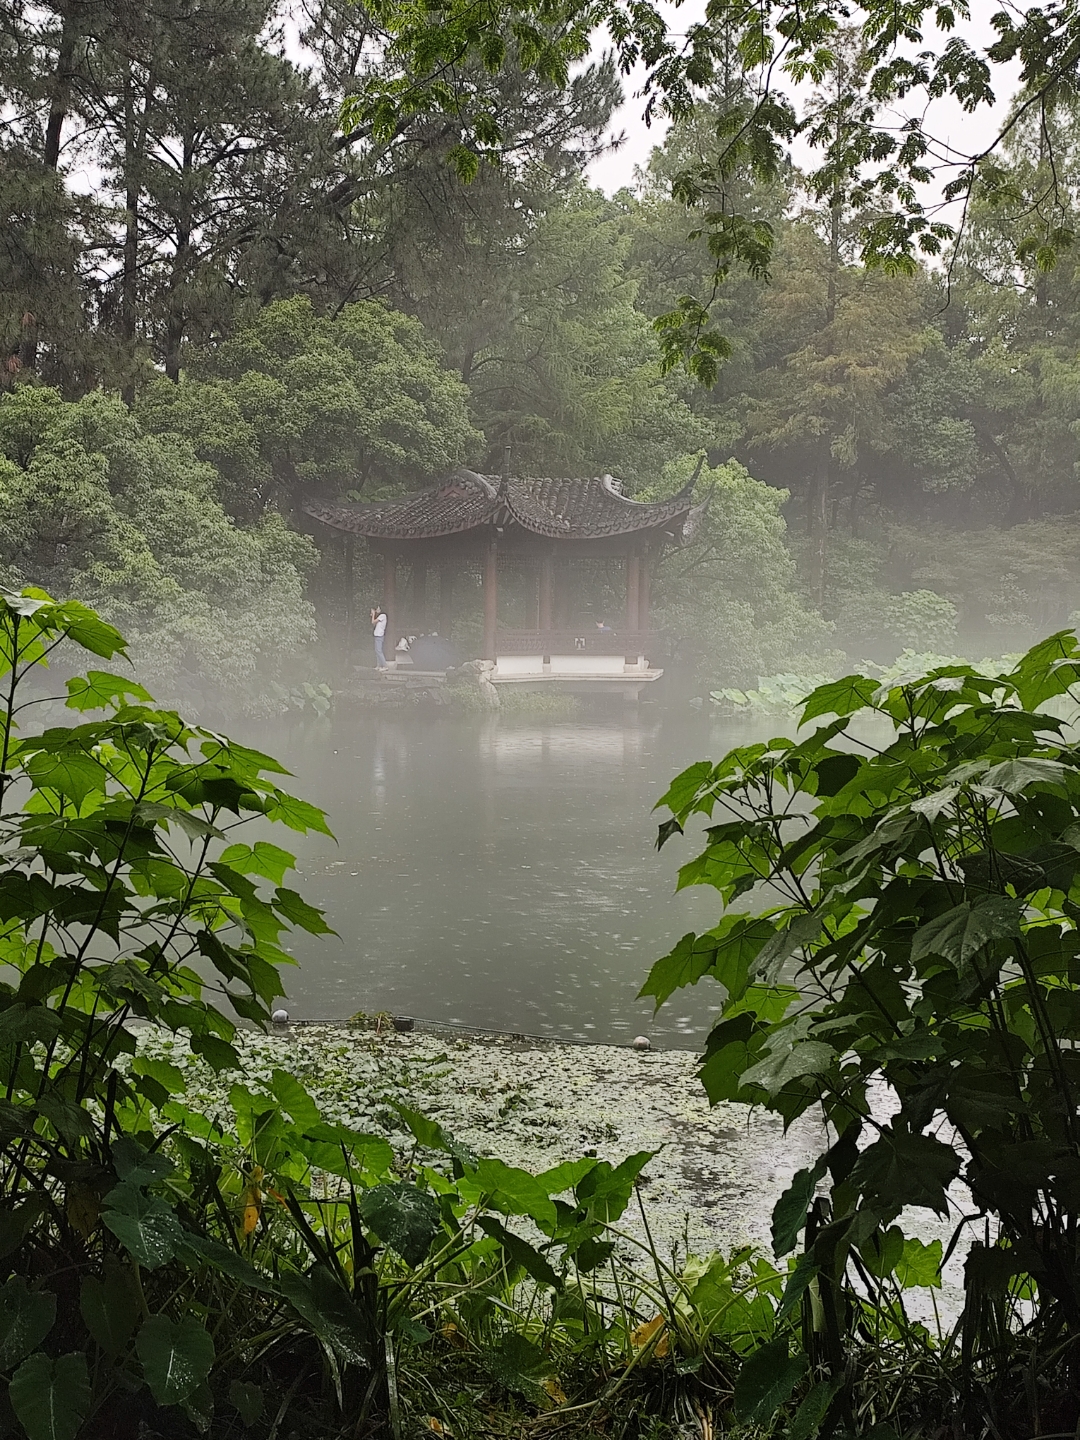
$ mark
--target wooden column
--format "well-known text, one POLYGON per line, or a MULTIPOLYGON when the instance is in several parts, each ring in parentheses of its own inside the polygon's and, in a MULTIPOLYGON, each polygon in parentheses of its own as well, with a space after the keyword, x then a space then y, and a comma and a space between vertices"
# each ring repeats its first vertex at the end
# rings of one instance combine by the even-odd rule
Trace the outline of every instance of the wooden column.
POLYGON ((640 555, 633 553, 627 556, 626 565, 626 611, 625 630, 630 631, 637 631, 639 618, 640 572, 640 555))
POLYGON ((651 556, 647 553, 641 557, 639 584, 639 618, 638 627, 641 632, 648 632, 650 620, 649 614, 650 602, 651 556))
POLYGON ((383 552, 383 592, 382 601, 387 617, 387 627, 384 642, 384 653, 389 663, 395 660, 395 648, 398 637, 396 608, 396 555, 388 550, 383 552))
POLYGON ((542 633, 550 631, 552 627, 554 579, 554 560, 551 553, 547 552, 542 557, 540 563, 539 590, 539 605, 538 628, 542 633))
POLYGON ((439 629, 440 636, 450 639, 452 633, 453 615, 453 598, 455 571, 452 562, 444 561, 440 566, 439 629))
POLYGON ((494 535, 488 540, 484 555, 483 582, 483 612, 484 616, 483 637, 483 654, 481 658, 492 660, 496 659, 496 638, 498 603, 497 558, 497 542, 494 535))
POLYGON ((427 628, 427 559, 416 559, 413 564, 412 573, 411 621, 420 634, 427 628))

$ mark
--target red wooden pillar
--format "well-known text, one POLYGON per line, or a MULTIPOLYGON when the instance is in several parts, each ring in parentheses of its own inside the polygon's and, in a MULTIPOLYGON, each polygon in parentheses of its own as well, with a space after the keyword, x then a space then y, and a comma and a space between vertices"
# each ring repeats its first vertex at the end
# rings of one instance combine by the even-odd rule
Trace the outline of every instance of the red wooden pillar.
POLYGON ((496 638, 498 603, 497 560, 497 542, 493 534, 488 541, 484 555, 483 582, 483 611, 484 615, 483 638, 483 658, 491 660, 496 659, 496 638))
POLYGON ((386 550, 383 553, 383 596, 382 601, 387 617, 387 625, 384 646, 384 652, 389 663, 394 662, 396 654, 395 648, 398 637, 396 607, 396 556, 392 551, 386 550))
POLYGON ((640 574, 640 555, 633 553, 627 556, 626 565, 626 612, 625 629, 629 632, 637 632, 639 622, 640 574))

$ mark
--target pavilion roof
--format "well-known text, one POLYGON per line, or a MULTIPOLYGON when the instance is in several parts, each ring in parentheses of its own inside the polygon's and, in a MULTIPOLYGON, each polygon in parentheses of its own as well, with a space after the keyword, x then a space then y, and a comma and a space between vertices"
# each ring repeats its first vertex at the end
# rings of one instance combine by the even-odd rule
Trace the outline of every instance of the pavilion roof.
POLYGON ((624 497, 611 476, 577 479, 484 476, 461 468, 428 489, 394 499, 350 505, 311 503, 304 507, 308 514, 333 528, 366 537, 399 540, 432 538, 464 532, 489 525, 516 525, 535 534, 558 539, 593 539, 658 529, 681 531, 692 504, 692 483, 669 500, 643 503, 624 497))

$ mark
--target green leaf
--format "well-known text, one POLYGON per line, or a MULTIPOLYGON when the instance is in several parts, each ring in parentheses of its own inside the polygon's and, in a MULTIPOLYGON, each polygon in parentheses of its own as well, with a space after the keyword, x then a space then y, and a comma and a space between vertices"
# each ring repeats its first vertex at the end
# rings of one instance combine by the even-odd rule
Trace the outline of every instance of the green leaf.
POLYGON ((829 1409, 843 1382, 842 1376, 833 1379, 819 1381, 814 1384, 797 1409, 787 1433, 787 1440, 814 1440, 818 1433, 829 1409))
POLYGON ((37 1347, 53 1327, 56 1315, 56 1297, 49 1292, 28 1290, 26 1277, 16 1275, 0 1289, 0 1370, 8 1371, 37 1347))
POLYGON ((102 1221, 117 1237, 135 1260, 149 1269, 156 1269, 173 1258, 185 1237, 175 1214, 161 1198, 148 1196, 128 1183, 113 1188, 105 1198, 105 1208, 102 1214, 102 1221))
POLYGON ((441 1227, 441 1216, 438 1204, 430 1194, 404 1181, 380 1184, 364 1192, 359 1201, 360 1215, 380 1239, 394 1250, 411 1266, 418 1266, 426 1258, 441 1227))
POLYGON ((275 891, 273 903, 275 908, 292 923, 315 935, 332 935, 336 933, 326 924, 321 911, 304 901, 298 893, 285 887, 278 887, 275 891))
POLYGON ((512 1266, 519 1266, 536 1281, 553 1289, 561 1288, 561 1280, 545 1257, 527 1242, 511 1232, 492 1216, 480 1216, 477 1221, 479 1228, 498 1241, 512 1266))
POLYGON ((813 913, 796 915, 783 930, 777 931, 759 948, 753 972, 767 985, 775 983, 785 963, 800 949, 810 944, 820 936, 823 926, 821 917, 813 913))
POLYGON ((92 757, 74 748, 59 752, 40 751, 29 758, 25 768, 32 785, 36 790, 53 790, 80 806, 90 793, 105 791, 107 777, 104 768, 92 757))
POLYGON ((212 1337, 202 1324, 191 1315, 174 1322, 162 1313, 149 1318, 142 1326, 136 1340, 136 1349, 148 1385, 158 1405, 171 1405, 183 1402, 206 1380, 214 1363, 215 1351, 212 1337))
POLYGON ((134 1273, 110 1254, 106 1258, 104 1279, 92 1275, 84 1277, 80 1293, 80 1308, 83 1319, 92 1338, 112 1358, 119 1356, 133 1333, 139 1317, 139 1293, 134 1273))
POLYGON ((634 1193, 635 1184, 642 1170, 658 1152, 654 1151, 642 1151, 630 1156, 615 1167, 604 1161, 597 1162, 582 1178, 575 1187, 576 1198, 586 1209, 592 1219, 605 1223, 612 1223, 622 1215, 634 1193))
POLYGON ((776 933, 770 921, 730 913, 712 930, 699 936, 688 934, 681 939, 672 952, 654 964, 638 998, 655 997, 657 1010, 676 989, 695 984, 707 975, 725 987, 731 999, 740 999, 748 984, 753 965, 763 947, 776 933))
POLYGON ((911 1236, 904 1240, 902 1253, 895 1267, 896 1280, 902 1289, 921 1287, 928 1288, 940 1288, 943 1251, 941 1239, 936 1239, 926 1244, 911 1236))
POLYGON ((779 1259, 790 1253, 795 1247, 800 1233, 804 1227, 808 1210, 815 1193, 817 1185, 824 1175, 827 1167, 827 1160, 823 1155, 812 1168, 800 1170, 795 1175, 789 1188, 780 1196, 772 1212, 772 1239, 774 1255, 779 1259))
POLYGON ((1076 769, 1061 762, 1039 757, 1019 757, 1001 762, 992 766, 979 777, 978 788, 1009 794, 1018 794, 1032 784, 1061 785, 1070 775, 1077 776, 1076 769))
POLYGON ((83 676, 75 676, 65 681, 68 694, 67 707, 79 711, 104 710, 116 707, 131 698, 152 705, 153 698, 148 691, 130 679, 105 672, 90 670, 83 676))
POLYGON ((764 1426, 790 1397, 807 1368, 807 1361, 803 1355, 789 1356, 787 1338, 781 1337, 756 1350, 744 1363, 735 1381, 733 1398, 736 1416, 746 1423, 764 1426))
POLYGON ((274 1283, 233 1248, 210 1236, 185 1232, 182 1245, 177 1248, 177 1257, 193 1268, 205 1264, 250 1288, 266 1294, 273 1294, 277 1292, 274 1283))
POLYGON ((740 1075, 740 1085, 744 1087, 757 1086, 765 1090, 771 1097, 776 1095, 791 1081, 805 1076, 824 1073, 830 1068, 836 1057, 835 1049, 823 1042, 812 1040, 791 1040, 791 1031, 786 1028, 775 1033, 769 1049, 764 1056, 740 1075))
POLYGON ((947 1188, 960 1172, 961 1159, 952 1148, 933 1136, 915 1132, 885 1128, 878 1139, 861 1152, 850 1176, 850 1183, 858 1190, 864 1190, 880 1199, 883 1205, 915 1205, 934 1210, 941 1214, 948 1214, 947 1188))
POLYGON ((314 1333, 340 1355, 357 1365, 368 1366, 372 1363, 375 1338, 361 1313, 329 1269, 323 1265, 315 1265, 307 1276, 288 1274, 281 1277, 281 1290, 314 1333))
POLYGON ((495 1380, 506 1388, 535 1403, 543 1401, 544 1393, 538 1381, 552 1373, 553 1363, 537 1345, 516 1331, 508 1330, 503 1333, 496 1345, 485 1353, 484 1362, 495 1380))
POLYGON ((238 1071, 242 1068, 239 1055, 234 1046, 216 1035, 207 1032, 191 1034, 190 1042, 191 1050, 204 1058, 214 1071, 218 1073, 225 1071, 238 1071))
POLYGON ((264 1406, 264 1398, 262 1389, 257 1383, 232 1380, 229 1390, 229 1401, 239 1413, 245 1428, 255 1424, 261 1416, 264 1406))
POLYGON ((275 1069, 271 1074, 270 1089, 284 1110, 290 1115, 295 1126, 303 1131, 321 1123, 321 1116, 317 1105, 302 1084, 291 1075, 280 1069, 275 1069))
POLYGON ((497 1159, 485 1157, 478 1161, 470 1177, 481 1189, 489 1207, 502 1213, 527 1216, 535 1221, 545 1233, 552 1234, 557 1224, 557 1211, 545 1188, 533 1175, 522 1169, 509 1166, 497 1159))
POLYGON ((254 846, 235 844, 228 847, 218 856, 219 862, 243 874, 260 876, 279 886, 287 872, 295 866, 295 856, 265 841, 256 841, 254 846))
POLYGON ((1020 935, 1020 902, 1003 896, 992 896, 973 905, 966 901, 921 926, 912 938, 911 959, 916 962, 930 955, 939 956, 961 967, 993 940, 1014 937, 1020 935))
MULTIPOLYGON (((312 805, 275 789, 268 799, 266 813, 269 820, 283 823, 290 828, 303 833, 313 830, 335 839, 327 824, 324 812, 312 805)), ((269 768, 263 764, 262 769, 269 768)))
POLYGON ((80 1353, 62 1355, 54 1361, 41 1352, 26 1359, 11 1379, 8 1392, 12 1407, 30 1440, 74 1440, 90 1409, 90 1385, 85 1357, 80 1353))
POLYGON ((150 1151, 131 1136, 121 1136, 112 1144, 111 1153, 118 1177, 126 1184, 133 1187, 144 1187, 166 1178, 175 1171, 175 1161, 157 1150, 150 1151))
POLYGON ((800 726, 819 716, 830 714, 840 717, 849 715, 872 704, 873 698, 880 687, 879 682, 868 677, 857 675, 851 675, 818 687, 808 696, 800 720, 800 726))

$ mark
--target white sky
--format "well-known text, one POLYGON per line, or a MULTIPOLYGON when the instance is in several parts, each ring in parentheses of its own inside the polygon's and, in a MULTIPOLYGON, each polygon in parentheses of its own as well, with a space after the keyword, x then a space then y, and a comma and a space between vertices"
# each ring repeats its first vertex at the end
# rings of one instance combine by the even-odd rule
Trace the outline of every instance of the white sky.
MULTIPOLYGON (((611 134, 625 133, 625 142, 618 150, 605 154, 592 163, 587 172, 590 182, 609 195, 624 187, 635 187, 635 170, 646 166, 652 148, 662 142, 668 122, 655 119, 650 129, 642 118, 645 103, 639 93, 645 77, 644 67, 638 67, 622 80, 626 100, 612 121, 611 134)), ((1016 67, 993 67, 997 104, 968 115, 951 97, 936 101, 926 110, 927 128, 938 141, 966 155, 980 151, 992 140, 1005 117, 1017 77, 1016 67)), ((972 19, 958 26, 955 32, 979 50, 996 38, 989 19, 1002 8, 999 0, 971 0, 972 19)), ((659 7, 669 15, 672 30, 683 34, 689 26, 704 17, 704 0, 686 0, 681 4, 663 4, 659 7)), ((795 163, 806 168, 811 162, 811 152, 804 144, 792 150, 795 163)), ((927 30, 925 48, 939 50, 946 39, 937 30, 927 30)), ((897 113, 897 123, 923 106, 913 103, 910 109, 897 113)), ((599 56, 607 47, 603 36, 599 36, 593 54, 599 56)))

